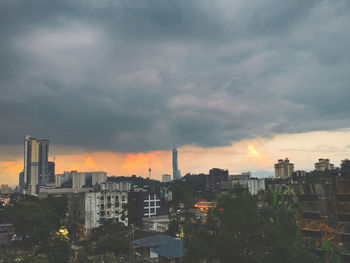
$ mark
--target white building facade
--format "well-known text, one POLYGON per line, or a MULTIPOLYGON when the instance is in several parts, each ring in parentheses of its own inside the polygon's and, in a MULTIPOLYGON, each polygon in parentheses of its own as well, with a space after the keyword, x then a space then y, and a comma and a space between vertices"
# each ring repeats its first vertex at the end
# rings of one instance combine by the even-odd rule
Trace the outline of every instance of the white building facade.
POLYGON ((123 223, 126 227, 128 224, 128 219, 127 210, 126 206, 128 202, 128 193, 125 191, 100 191, 98 192, 90 192, 85 194, 85 227, 88 233, 92 229, 100 226, 103 220, 114 220, 117 222, 123 223))

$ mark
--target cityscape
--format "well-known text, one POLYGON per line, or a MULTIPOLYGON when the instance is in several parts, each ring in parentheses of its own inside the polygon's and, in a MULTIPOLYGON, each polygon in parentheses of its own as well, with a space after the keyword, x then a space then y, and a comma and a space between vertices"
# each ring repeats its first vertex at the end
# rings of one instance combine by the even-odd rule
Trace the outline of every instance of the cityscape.
POLYGON ((350 77, 350 0, 344 0, 199 0, 97 0, 24 0, 1 0, 0 5, 0 263, 292 263, 350 263, 350 77))

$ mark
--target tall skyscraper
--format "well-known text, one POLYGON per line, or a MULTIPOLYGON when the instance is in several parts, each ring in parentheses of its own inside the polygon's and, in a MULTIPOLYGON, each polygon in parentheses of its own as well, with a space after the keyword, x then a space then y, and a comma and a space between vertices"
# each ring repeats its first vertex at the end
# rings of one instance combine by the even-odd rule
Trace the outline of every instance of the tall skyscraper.
POLYGON ((180 170, 178 168, 178 160, 177 149, 175 146, 172 150, 172 157, 173 173, 173 180, 176 180, 181 178, 180 170))
POLYGON ((26 135, 24 142, 24 173, 25 193, 32 195, 36 195, 37 191, 38 185, 46 184, 49 180, 48 165, 49 140, 41 140, 36 138, 32 138, 30 135, 26 135))

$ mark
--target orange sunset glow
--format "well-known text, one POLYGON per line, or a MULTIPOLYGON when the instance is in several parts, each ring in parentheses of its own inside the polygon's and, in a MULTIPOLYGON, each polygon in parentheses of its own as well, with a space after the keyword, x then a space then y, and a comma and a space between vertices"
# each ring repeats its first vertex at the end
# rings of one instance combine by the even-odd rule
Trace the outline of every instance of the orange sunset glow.
MULTIPOLYGON (((277 159, 288 157, 295 165, 296 169, 304 169, 309 170, 313 169, 314 162, 319 158, 325 157, 329 158, 337 165, 344 159, 350 156, 350 149, 346 146, 350 145, 350 129, 331 132, 317 132, 288 135, 278 135, 271 139, 257 138, 253 140, 245 140, 234 143, 230 146, 205 148, 189 145, 178 148, 179 168, 182 174, 191 173, 205 173, 214 167, 224 168, 229 170, 231 174, 247 171, 263 170, 268 171, 273 175, 273 166, 277 159), (312 143, 308 138, 313 138, 312 143), (327 145, 328 142, 333 146, 327 145)), ((53 145, 51 149, 50 160, 56 155, 56 173, 73 170, 84 171, 107 171, 109 176, 130 176, 134 173, 138 176, 147 177, 150 163, 152 170, 152 178, 160 180, 163 173, 172 174, 171 151, 154 151, 139 153, 92 152, 69 154, 55 154, 63 150, 53 145)), ((18 182, 18 174, 23 170, 23 156, 15 158, 7 156, 7 160, 0 162, 0 181, 15 186, 18 182)))

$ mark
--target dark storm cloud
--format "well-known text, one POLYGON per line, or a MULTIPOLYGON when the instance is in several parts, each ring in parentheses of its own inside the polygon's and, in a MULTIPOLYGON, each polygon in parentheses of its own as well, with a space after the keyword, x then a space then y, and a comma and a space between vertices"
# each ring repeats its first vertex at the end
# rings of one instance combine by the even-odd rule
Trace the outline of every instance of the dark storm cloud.
POLYGON ((350 122, 349 86, 350 6, 347 0, 340 1, 264 0, 245 1, 241 0, 193 1, 53 1, 34 0, 30 1, 1 1, 0 6, 0 145, 21 145, 24 134, 48 138, 55 144, 85 147, 92 150, 130 151, 144 151, 170 148, 173 144, 182 145, 216 146, 227 145, 237 140, 259 136, 271 136, 277 133, 292 133, 348 127, 350 122))

